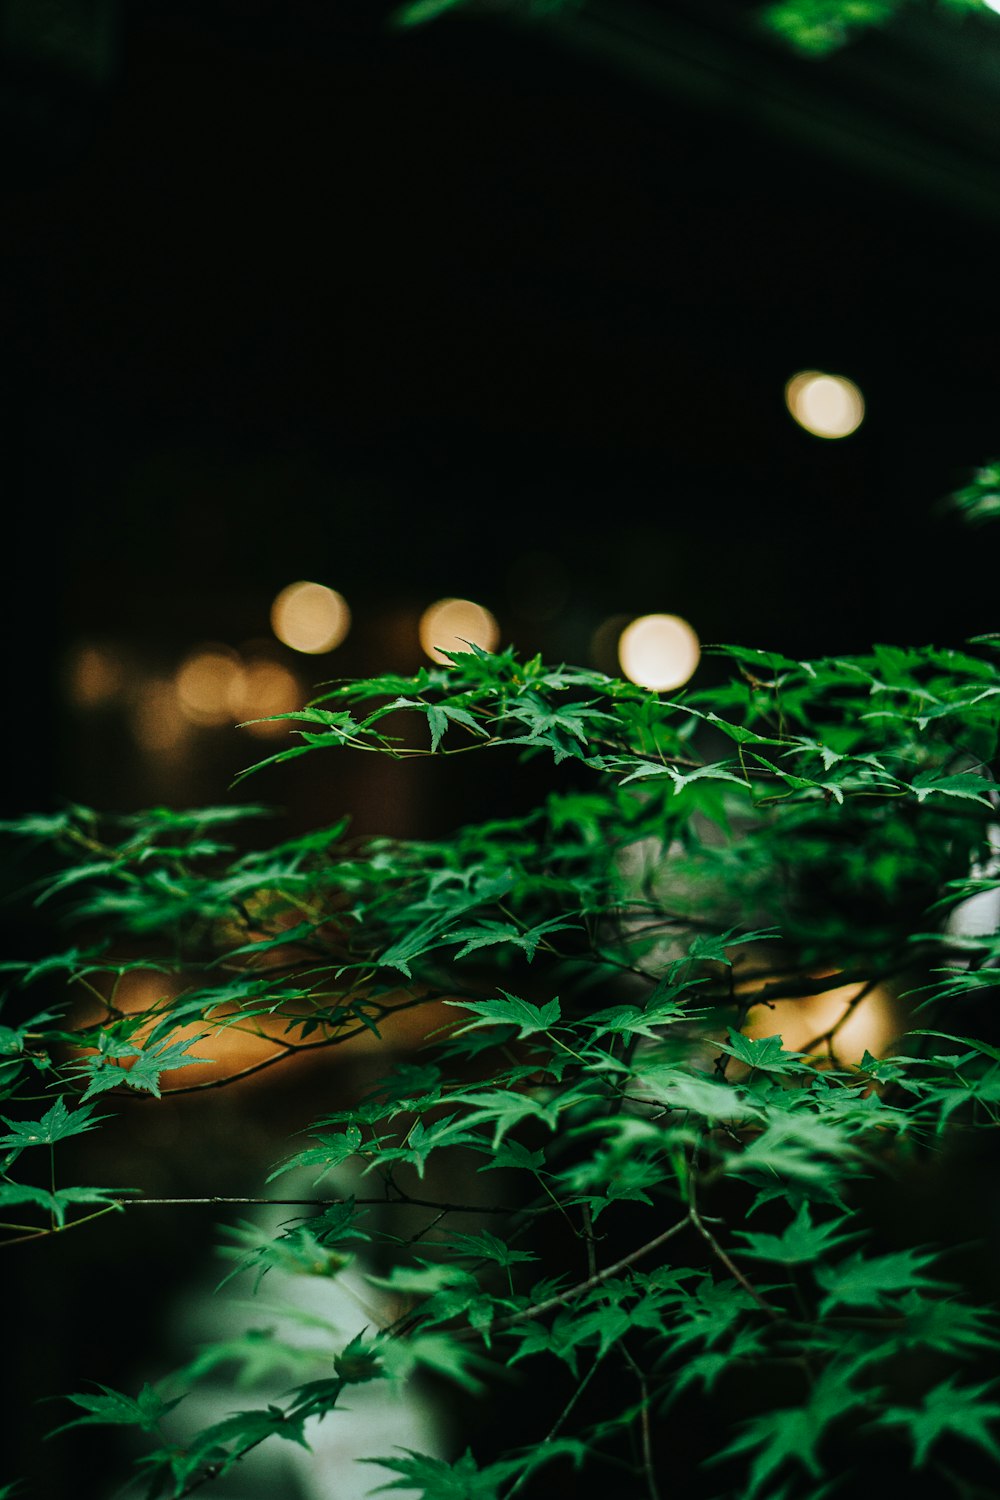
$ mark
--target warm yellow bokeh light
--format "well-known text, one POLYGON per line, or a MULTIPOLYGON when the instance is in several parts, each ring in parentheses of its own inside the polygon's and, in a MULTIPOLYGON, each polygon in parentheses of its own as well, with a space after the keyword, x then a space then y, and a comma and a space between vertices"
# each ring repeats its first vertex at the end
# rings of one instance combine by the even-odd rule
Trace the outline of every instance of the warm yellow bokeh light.
POLYGON ((244 692, 244 669, 237 653, 223 645, 206 645, 190 653, 178 668, 175 679, 177 701, 182 713, 190 722, 203 725, 216 725, 233 721, 244 692))
POLYGON ((265 716, 292 712, 302 707, 305 698, 302 686, 295 674, 282 664, 265 658, 247 660, 244 667, 242 696, 239 705, 238 718, 243 721, 260 719, 264 721, 244 724, 249 733, 262 737, 276 737, 289 731, 288 721, 268 722, 265 716))
POLYGON ((72 702, 80 707, 93 708, 112 701, 119 695, 124 683, 124 670, 122 662, 104 649, 93 645, 84 645, 77 648, 70 662, 68 678, 68 693, 72 702))
POLYGON ((455 598, 447 598, 436 601, 425 610, 419 622, 419 638, 422 649, 435 663, 450 664, 445 652, 468 652, 471 643, 487 651, 495 650, 499 642, 499 625, 492 613, 484 607, 470 600, 455 598))
POLYGON ((618 641, 618 659, 624 675, 637 684, 657 691, 677 689, 690 679, 699 664, 701 652, 697 634, 686 620, 671 614, 651 614, 634 619, 623 630, 618 641))
POLYGON ((849 436, 860 426, 865 414, 864 400, 858 387, 847 378, 814 370, 805 370, 794 375, 785 385, 785 399, 789 412, 797 423, 812 434, 825 439, 835 439, 849 436))
POLYGON ((305 654, 321 654, 332 650, 344 640, 351 626, 351 613, 346 601, 337 591, 319 583, 303 580, 287 585, 275 598, 271 607, 271 625, 276 637, 290 648, 305 654))

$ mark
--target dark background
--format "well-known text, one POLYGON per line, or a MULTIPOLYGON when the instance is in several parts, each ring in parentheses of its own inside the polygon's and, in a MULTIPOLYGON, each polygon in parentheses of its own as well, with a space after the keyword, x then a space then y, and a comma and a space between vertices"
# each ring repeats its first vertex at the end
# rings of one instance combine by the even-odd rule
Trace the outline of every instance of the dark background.
MULTIPOLYGON (((0 391, 4 561, 4 817, 80 799, 106 809, 264 797, 301 827, 352 812, 360 831, 418 833, 482 810, 478 771, 329 766, 318 755, 230 793, 231 776, 262 751, 231 728, 199 731, 178 761, 143 753, 121 704, 86 711, 67 697, 67 661, 89 641, 120 652, 135 673, 167 672, 198 643, 266 637, 271 597, 292 578, 318 578, 349 598, 355 625, 335 653, 296 664, 322 678, 419 666, 415 624, 425 604, 446 593, 477 598, 498 616, 504 642, 586 665, 603 620, 660 609, 685 615, 701 636, 810 656, 863 650, 874 641, 952 644, 996 627, 993 533, 964 527, 941 501, 1000 449, 996 337, 1000 243, 1000 17, 949 18, 921 7, 825 58, 803 58, 761 30, 752 5, 587 1, 558 15, 515 3, 472 6, 417 29, 392 28, 384 0, 0 0, 0 391), (826 443, 797 428, 783 406, 783 382, 804 366, 850 375, 865 393, 868 419, 852 438, 826 443), (544 619, 524 591, 525 565, 542 561, 565 603, 544 619)), ((141 1351, 169 1332, 169 1299, 216 1240, 214 1209, 170 1215, 44 1244, 23 1271, 22 1321, 8 1348, 16 1396, 142 1379, 141 1351), (108 1311, 78 1320, 75 1305, 94 1306, 95 1277, 108 1311)), ((259 1169, 316 1101, 293 1084, 237 1103, 232 1089, 148 1123, 106 1180, 142 1179, 146 1192, 259 1191, 259 1169)), ((47 1500, 98 1500, 107 1434, 43 1444, 54 1408, 41 1406, 7 1447, 47 1500)), ((958 1209, 943 1189, 933 1208, 939 1219, 958 1209)))
MULTIPOLYGON (((395 28, 385 0, 142 0, 4 0, 1 89, 4 173, 0 249, 6 555, 7 811, 73 798, 113 807, 216 800, 252 755, 235 729, 202 733, 181 766, 142 755, 119 708, 83 713, 66 700, 66 660, 93 640, 166 671, 200 641, 266 637, 272 595, 297 576, 329 583, 350 600, 354 629, 335 653, 294 663, 313 679, 419 665, 416 617, 443 593, 477 598, 497 615, 504 643, 584 663, 604 619, 660 609, 685 615, 705 642, 733 640, 801 655, 863 650, 874 640, 955 643, 994 624, 990 533, 969 533, 939 502, 999 449, 995 344, 1000 182, 1000 20, 988 13, 951 20, 921 8, 823 58, 802 57, 761 29, 756 8, 713 3, 585 4, 553 14, 529 3, 475 4, 418 28, 395 28), (862 387, 869 415, 853 437, 830 443, 800 430, 783 407, 784 380, 804 366, 846 373, 862 387), (564 606, 544 621, 523 597, 525 558, 552 568, 564 606)), ((419 827, 434 803, 366 802, 363 820, 419 827)), ((329 782, 297 765, 313 800, 329 782)))

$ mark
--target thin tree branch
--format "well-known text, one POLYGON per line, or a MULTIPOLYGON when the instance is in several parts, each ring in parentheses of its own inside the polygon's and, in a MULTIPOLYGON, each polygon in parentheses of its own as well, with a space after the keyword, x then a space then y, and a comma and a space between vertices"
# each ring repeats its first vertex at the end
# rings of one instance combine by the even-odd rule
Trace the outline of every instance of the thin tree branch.
POLYGON ((422 1207, 443 1212, 470 1213, 519 1214, 527 1212, 547 1212, 545 1207, 535 1210, 493 1205, 478 1205, 447 1203, 404 1195, 395 1198, 377 1197, 314 1199, 278 1199, 261 1197, 212 1195, 203 1197, 124 1198, 111 1200, 116 1204, 126 1206, 255 1205, 327 1207, 347 1205, 390 1207, 422 1207))
POLYGON ((652 1450, 652 1440, 649 1413, 649 1387, 645 1374, 622 1339, 619 1346, 626 1360, 636 1377, 640 1387, 642 1464, 649 1500, 661 1500, 660 1492, 656 1481, 652 1450))
MULTIPOLYGON (((609 1349, 597 1354, 590 1368, 581 1380, 542 1442, 543 1447, 556 1437, 573 1411, 612 1345, 609 1349)), ((510 1500, 521 1490, 532 1472, 527 1468, 521 1474, 503 1499, 510 1500)))
MULTIPOLYGON (((577 1297, 601 1284, 666 1243, 685 1228, 690 1220, 686 1216, 661 1234, 612 1264, 565 1291, 546 1299, 541 1302, 494 1320, 490 1325, 491 1333, 529 1319, 539 1317, 555 1308, 567 1305, 577 1297)), ((459 1330, 455 1336, 461 1338, 478 1337, 478 1330, 459 1330)))

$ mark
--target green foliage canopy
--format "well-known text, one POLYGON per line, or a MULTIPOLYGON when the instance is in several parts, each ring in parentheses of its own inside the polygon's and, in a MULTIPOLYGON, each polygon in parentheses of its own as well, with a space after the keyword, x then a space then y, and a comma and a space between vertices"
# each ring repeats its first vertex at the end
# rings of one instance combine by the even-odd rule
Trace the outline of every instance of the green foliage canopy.
POLYGON ((62 1143, 178 1091, 228 1085, 364 1036, 387 1039, 400 1012, 425 1014, 424 1035, 347 1105, 327 1112, 264 1173, 311 1183, 312 1195, 276 1234, 236 1226, 227 1280, 266 1303, 268 1271, 334 1281, 353 1265, 404 1309, 382 1325, 326 1326, 307 1352, 256 1325, 199 1352, 170 1378, 130 1394, 102 1384, 67 1397, 75 1412, 54 1431, 104 1424, 136 1432, 136 1492, 178 1500, 231 1472, 259 1444, 284 1440, 303 1448, 354 1385, 428 1380, 466 1403, 472 1435, 449 1455, 373 1451, 383 1486, 438 1500, 544 1494, 597 1480, 655 1500, 669 1492, 681 1427, 697 1449, 687 1493, 737 1500, 802 1500, 857 1485, 873 1460, 931 1475, 932 1494, 970 1494, 997 1452, 994 1366, 1000 1339, 992 1297, 954 1268, 955 1247, 898 1232, 876 1206, 997 1126, 1000 1055, 989 1030, 1000 936, 950 921, 965 900, 1000 891, 994 858, 1000 638, 982 637, 957 647, 877 645, 865 655, 798 662, 772 651, 721 645, 722 682, 668 696, 583 668, 472 648, 417 674, 335 682, 290 721, 291 743, 237 775, 235 785, 303 755, 373 753, 392 759, 479 755, 486 777, 544 758, 552 787, 535 808, 419 840, 352 836, 348 820, 249 851, 231 843, 235 828, 267 811, 251 804, 113 815, 77 805, 7 823, 5 836, 45 865, 22 898, 59 915, 68 946, 40 958, 6 959, 0 1078, 4 1106, 0 1190, 9 1255, 134 1206, 142 1186, 63 1184, 62 1143), (242 1395, 284 1381, 284 1395, 179 1437, 174 1408, 220 1368, 242 1395), (847 994, 838 1017, 796 1046, 749 1019, 817 993, 847 994), (235 1029, 270 1039, 268 1056, 231 1076, 202 1079, 189 1049, 235 1029), (902 1021, 886 1056, 850 1050, 848 1021, 874 991, 893 995, 902 1021), (137 967, 163 977, 162 994, 138 1013, 117 1004, 122 979, 137 967), (502 1390, 518 1415, 501 1440, 476 1425, 474 1411, 502 1390), (83 1026, 73 1019, 85 994, 98 1013, 83 1026), (690 1431, 692 1409, 707 1421, 700 1448, 690 1431), (442 1190, 446 1181, 477 1186, 465 1200, 442 1190), (552 1411, 531 1392, 565 1391, 552 1411))

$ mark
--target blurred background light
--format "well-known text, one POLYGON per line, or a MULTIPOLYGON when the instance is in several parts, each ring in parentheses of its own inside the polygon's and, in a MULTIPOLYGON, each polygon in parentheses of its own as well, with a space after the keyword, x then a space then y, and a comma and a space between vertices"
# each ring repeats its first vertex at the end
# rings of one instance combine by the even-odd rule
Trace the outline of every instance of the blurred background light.
POLYGON ((797 423, 812 434, 827 439, 836 439, 848 436, 860 426, 865 414, 864 400, 858 387, 847 378, 813 370, 804 370, 791 377, 785 387, 785 399, 788 410, 797 423))
POLYGON ((423 650, 433 661, 443 664, 450 663, 445 651, 468 652, 471 643, 487 651, 495 650, 500 640, 499 623, 488 609, 470 600, 450 597, 441 599, 427 607, 421 616, 418 629, 420 644, 423 650))
POLYGON ((275 636, 291 649, 308 654, 318 654, 331 651, 344 640, 351 626, 351 613, 346 601, 336 590, 318 583, 302 580, 288 585, 278 593, 271 606, 271 623, 275 636))
POLYGON ((178 706, 185 717, 192 723, 204 725, 217 725, 232 721, 239 713, 245 692, 244 669, 238 654, 230 647, 213 644, 199 647, 183 660, 176 672, 175 687, 178 706))
POLYGON ((262 657, 247 659, 244 664, 241 695, 238 706, 238 719, 242 721, 264 719, 264 722, 245 722, 244 726, 248 732, 260 737, 277 737, 290 731, 288 721, 268 722, 264 716, 292 712, 303 706, 305 695, 302 684, 296 675, 282 663, 262 657))
POLYGON ((69 658, 67 690, 70 701, 78 707, 95 708, 114 701, 123 689, 125 673, 122 661, 105 648, 90 644, 81 644, 74 649, 69 658))
POLYGON ((634 683, 658 691, 678 688, 690 679, 699 664, 701 652, 697 634, 686 620, 671 614, 650 614, 633 619, 622 631, 618 641, 618 658, 622 673, 634 683))
POLYGON ((864 992, 867 986, 857 983, 832 988, 822 993, 751 1006, 743 1030, 749 1037, 758 1038, 780 1034, 785 1050, 824 1054, 828 1051, 825 1036, 834 1031, 833 1046, 837 1057, 847 1065, 859 1064, 866 1050, 876 1057, 884 1056, 903 1031, 905 1024, 898 1001, 886 987, 877 985, 864 992))

